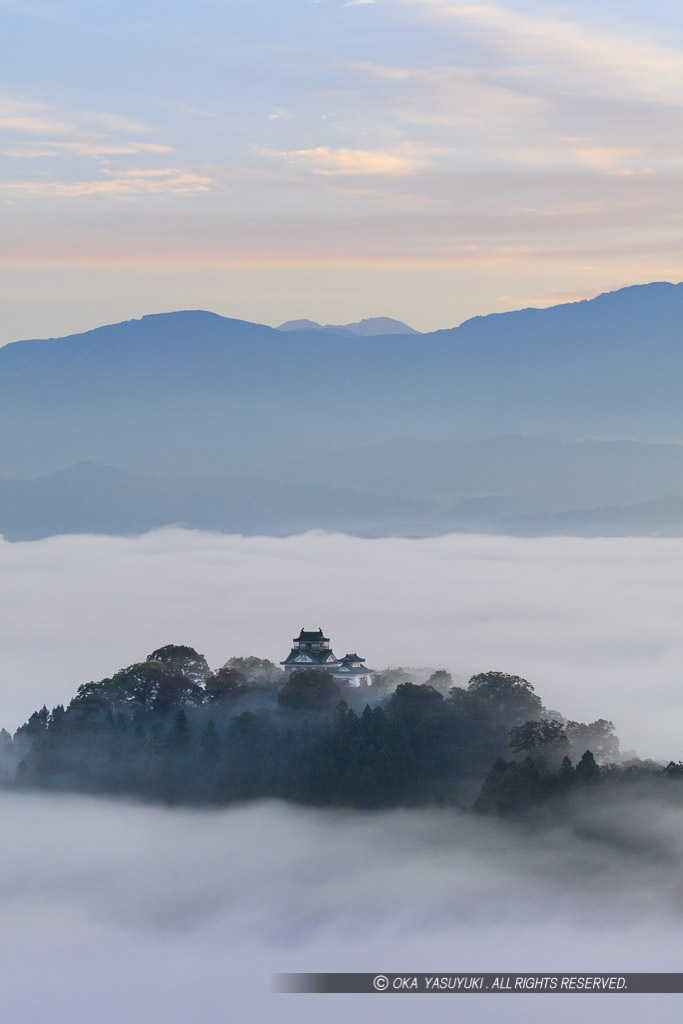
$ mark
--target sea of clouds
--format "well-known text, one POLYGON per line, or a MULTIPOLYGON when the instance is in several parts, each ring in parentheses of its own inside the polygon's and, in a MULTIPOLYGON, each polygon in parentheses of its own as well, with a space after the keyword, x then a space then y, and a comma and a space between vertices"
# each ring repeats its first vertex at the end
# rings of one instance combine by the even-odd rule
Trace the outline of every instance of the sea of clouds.
POLYGON ((435 995, 298 995, 273 992, 273 975, 282 971, 453 972, 678 972, 683 934, 683 810, 679 801, 653 801, 646 791, 630 800, 578 807, 571 816, 537 832, 448 809, 378 813, 326 812, 265 802, 214 811, 193 811, 55 795, 0 795, 3 840, 0 861, 0 960, 3 1019, 16 1024, 172 1024, 230 1022, 313 1024, 320 1022, 483 1022, 599 1020, 608 1024, 636 1024, 655 1015, 660 1024, 680 1021, 681 996, 614 994, 435 995))
POLYGON ((495 668, 529 678, 547 706, 577 720, 613 719, 624 749, 636 749, 641 756, 678 760, 683 754, 679 724, 683 702, 683 539, 518 538, 458 535, 427 539, 364 539, 315 532, 287 538, 229 536, 167 528, 138 537, 62 536, 29 543, 0 543, 0 723, 13 731, 36 707, 69 701, 79 683, 107 676, 167 643, 189 644, 205 654, 214 668, 232 656, 253 654, 281 661, 300 628, 324 628, 337 655, 357 651, 375 668, 401 665, 449 668, 462 683, 473 673, 495 668))
MULTIPOLYGON (((316 1022, 478 1022, 599 1020, 608 1024, 635 1024, 654 1015, 661 1024, 680 1020, 681 996, 529 995, 332 996, 280 994, 271 990, 274 971, 582 972, 677 971, 683 939, 683 812, 670 791, 655 799, 649 790, 587 803, 535 831, 447 809, 372 814, 319 811, 266 802, 217 810, 183 810, 51 794, 0 794, 0 968, 3 1018, 15 1024, 213 1024, 221 1021, 306 1024, 316 1022)), ((624 742, 646 755, 680 758, 683 541, 548 539, 452 536, 426 540, 366 540, 317 533, 284 539, 233 537, 166 529, 137 538, 61 537, 29 543, 0 543, 0 694, 4 724, 13 729, 43 702, 67 701, 81 682, 106 676, 168 642, 191 644, 215 667, 232 655, 258 654, 280 661, 301 626, 325 628, 338 654, 357 649, 374 667, 403 664, 450 668, 461 676, 491 667, 525 675, 548 704, 575 718, 613 717, 624 742)))

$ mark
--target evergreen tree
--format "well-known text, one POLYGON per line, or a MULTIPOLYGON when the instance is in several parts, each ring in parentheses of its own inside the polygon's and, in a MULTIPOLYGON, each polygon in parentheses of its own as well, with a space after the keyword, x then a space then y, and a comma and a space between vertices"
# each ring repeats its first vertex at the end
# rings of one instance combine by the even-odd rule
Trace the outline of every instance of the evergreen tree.
POLYGON ((600 781, 601 774, 600 769, 595 760, 593 753, 587 749, 576 766, 575 772, 577 780, 584 784, 594 784, 600 781))

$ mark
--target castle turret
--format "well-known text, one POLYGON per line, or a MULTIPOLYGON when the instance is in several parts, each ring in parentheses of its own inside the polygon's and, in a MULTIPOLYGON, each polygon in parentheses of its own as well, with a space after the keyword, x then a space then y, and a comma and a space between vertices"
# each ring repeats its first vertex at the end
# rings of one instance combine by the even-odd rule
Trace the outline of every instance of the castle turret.
POLYGON ((366 667, 364 663, 365 659, 354 653, 352 654, 346 654, 340 661, 334 672, 335 677, 340 681, 344 681, 349 685, 355 687, 363 685, 371 685, 373 672, 366 667))
POLYGON ((333 671, 340 663, 330 648, 329 638, 324 636, 322 629, 315 631, 306 631, 303 627, 298 637, 293 639, 293 645, 287 658, 280 663, 287 674, 297 668, 318 667, 333 671))
POLYGON ((355 653, 345 655, 344 659, 338 660, 330 648, 329 638, 324 635, 322 629, 315 631, 308 631, 302 628, 298 637, 292 640, 293 645, 287 658, 280 663, 286 675, 297 669, 320 668, 330 672, 337 680, 353 687, 364 685, 371 685, 373 672, 365 666, 364 659, 355 653))

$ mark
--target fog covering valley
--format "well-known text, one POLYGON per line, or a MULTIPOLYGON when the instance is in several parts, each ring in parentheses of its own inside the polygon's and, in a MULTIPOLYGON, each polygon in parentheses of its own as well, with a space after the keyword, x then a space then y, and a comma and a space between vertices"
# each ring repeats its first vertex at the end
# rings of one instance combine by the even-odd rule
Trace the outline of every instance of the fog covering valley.
MULTIPOLYGON (((301 627, 325 630, 337 654, 357 650, 372 669, 403 666, 417 682, 444 668, 461 688, 474 673, 500 670, 529 679, 545 706, 580 722, 613 720, 623 755, 680 762, 683 583, 683 450, 680 420, 682 286, 650 285, 563 306, 475 319, 450 331, 365 337, 309 329, 282 331, 195 311, 147 317, 64 339, 17 343, 0 350, 0 725, 14 732, 38 707, 67 704, 81 684, 103 679, 166 644, 191 644, 216 669, 234 655, 283 660, 301 627)), ((218 1019, 272 1021, 409 1021, 420 1012, 412 1000, 276 995, 269 988, 275 971, 677 971, 681 965, 683 823, 679 778, 578 792, 511 821, 448 806, 368 812, 314 809, 266 799, 211 810, 11 789, 0 791, 3 828, 0 886, 4 1013, 14 1022, 207 1022, 218 1019)), ((621 1024, 655 1013, 662 1022, 679 1020, 680 996, 547 996, 428 998, 429 1021, 575 1020, 579 1015, 621 1024)))
POLYGON ((168 643, 190 644, 216 669, 232 656, 256 655, 281 662, 300 628, 324 628, 337 654, 356 650, 372 669, 405 665, 426 670, 447 668, 461 686, 477 671, 501 670, 525 677, 547 705, 578 721, 613 720, 623 749, 666 761, 680 759, 680 689, 683 541, 676 539, 515 538, 457 535, 417 540, 386 538, 371 540, 317 532, 286 538, 228 536, 184 530, 163 530, 132 538, 72 536, 0 545, 3 568, 0 595, 0 672, 4 727, 14 731, 36 708, 69 702, 79 684, 103 678, 168 643))
POLYGON ((85 3, 81 0, 0 0, 0 310, 0 1024, 656 1024, 679 1024, 683 993, 683 189, 683 23, 674 0, 228 0, 85 3), (680 993, 552 992, 347 996, 273 992, 273 974, 285 972, 672 974, 680 993))
POLYGON ((302 1022, 346 1020, 408 1022, 425 1013, 430 1021, 574 1020, 579 1016, 611 1022, 637 1022, 650 1013, 671 1024, 680 1018, 680 996, 596 995, 424 995, 420 1004, 397 997, 286 995, 271 992, 271 975, 283 971, 610 971, 678 971, 683 930, 681 887, 683 812, 679 801, 654 800, 646 788, 623 804, 587 799, 556 821, 516 825, 449 810, 400 811, 376 814, 313 811, 277 803, 258 803, 217 811, 187 811, 74 797, 0 794, 3 834, 0 904, 4 1016, 17 1024, 95 1020, 109 1024, 125 1019, 147 1024, 207 1023, 217 1019, 302 1022))

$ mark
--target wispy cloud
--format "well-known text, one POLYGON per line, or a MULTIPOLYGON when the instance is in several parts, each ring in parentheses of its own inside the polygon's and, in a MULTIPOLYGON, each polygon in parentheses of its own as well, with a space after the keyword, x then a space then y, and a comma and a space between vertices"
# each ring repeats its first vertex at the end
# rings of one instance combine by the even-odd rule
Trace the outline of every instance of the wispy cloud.
POLYGON ((63 111, 45 103, 5 95, 0 97, 0 131, 8 140, 3 149, 4 154, 17 157, 54 156, 62 154, 91 157, 128 154, 143 152, 158 153, 171 151, 171 147, 162 143, 132 140, 125 136, 148 134, 152 129, 137 120, 109 112, 85 111, 63 111), (42 136, 42 138, 27 140, 24 136, 42 136))
POLYGON ((185 195, 208 191, 214 183, 214 179, 174 168, 152 169, 135 168, 121 171, 103 171, 107 178, 72 182, 28 180, 14 183, 6 183, 0 186, 0 190, 13 194, 40 196, 76 197, 98 195, 127 195, 168 193, 185 195))
MULTIPOLYGON (((398 0, 403 4, 426 11, 429 21, 452 32, 456 47, 451 64, 426 65, 419 52, 396 65, 383 61, 350 59, 343 64, 351 76, 366 82, 366 89, 373 97, 375 110, 393 130, 414 132, 419 125, 422 139, 433 143, 450 138, 457 168, 513 163, 609 176, 643 174, 683 162, 683 146, 678 129, 679 108, 683 97, 683 53, 671 47, 622 35, 609 36, 588 23, 530 17, 505 5, 448 2, 444 0, 398 0)), ((374 130, 383 130, 378 120, 374 130)))
POLYGON ((138 134, 144 132, 148 132, 152 130, 151 126, 135 118, 110 112, 102 112, 84 111, 78 113, 78 119, 99 124, 105 129, 111 132, 120 133, 133 133, 138 134))
POLYGON ((402 152, 383 152, 370 150, 341 148, 333 149, 326 146, 287 151, 261 150, 264 156, 283 159, 292 165, 304 168, 314 174, 327 175, 365 175, 402 176, 414 174, 419 168, 427 163, 427 150, 422 147, 413 147, 405 145, 402 152))
POLYGON ((683 104, 683 58, 680 50, 616 30, 609 33, 591 22, 530 15, 503 4, 476 3, 454 0, 400 0, 406 5, 423 7, 431 14, 478 35, 485 45, 505 54, 509 60, 502 70, 504 74, 523 73, 533 91, 535 78, 542 78, 546 88, 553 82, 560 88, 568 88, 573 92, 599 88, 622 95, 625 91, 642 99, 679 106, 683 104))
POLYGON ((22 134, 35 134, 68 132, 73 130, 73 125, 67 122, 56 120, 50 118, 33 116, 25 114, 9 116, 1 114, 2 106, 0 106, 0 129, 7 129, 22 134))
POLYGON ((119 155, 131 155, 141 153, 166 153, 171 151, 172 147, 163 144, 138 142, 121 143, 102 141, 72 141, 50 140, 31 143, 27 143, 13 146, 4 150, 5 155, 20 158, 34 158, 48 156, 55 156, 67 154, 97 158, 102 156, 119 155))
POLYGON ((212 119, 218 116, 216 112, 204 109, 193 104, 187 103, 178 103, 163 99, 157 101, 160 106, 182 113, 194 118, 203 119, 212 119))
MULTIPOLYGON (((638 14, 642 30, 629 27, 630 9, 594 5, 523 0, 383 0, 374 12, 342 10, 345 0, 328 0, 308 10, 305 32, 296 15, 257 26, 258 4, 245 4, 243 15, 219 38, 219 7, 210 32, 193 32, 177 10, 169 11, 163 30, 185 56, 183 82, 168 64, 150 80, 142 37, 158 41, 157 24, 136 22, 130 82, 122 74, 121 53, 102 30, 83 60, 92 70, 87 91, 42 75, 39 56, 80 44, 76 9, 46 22, 33 21, 37 41, 13 94, 0 99, 0 151, 5 152, 1 261, 65 266, 119 259, 119 266, 188 266, 298 265, 307 268, 280 293, 300 292, 312 310, 321 284, 309 285, 320 261, 340 261, 348 270, 346 293, 362 288, 367 309, 397 263, 422 271, 418 316, 435 325, 494 307, 498 295, 535 296, 582 288, 589 277, 571 265, 596 267, 586 289, 680 274, 683 63, 678 34, 663 35, 666 19, 644 7, 638 14), (185 217, 183 202, 168 203, 178 222, 160 221, 155 209, 145 212, 164 192, 210 196, 211 217, 185 217), (437 289, 434 264, 458 268, 458 289, 444 271, 437 289), (156 179, 128 173, 130 166, 163 171, 156 179), (503 270, 489 274, 488 265, 497 259, 503 270), (101 197, 76 203, 76 195, 101 197)), ((212 300, 207 305, 225 302, 221 285, 212 300)))
POLYGON ((141 133, 150 131, 150 127, 136 119, 110 112, 86 111, 58 111, 53 104, 6 95, 0 95, 0 128, 10 129, 23 134, 41 133, 45 132, 57 134, 68 133, 91 134, 93 129, 89 126, 95 124, 110 133, 141 133))
POLYGON ((344 60, 344 66, 350 70, 360 72, 368 76, 379 80, 396 81, 404 81, 415 77, 420 72, 413 68, 391 64, 379 61, 373 61, 352 58, 344 60))
POLYGON ((0 100, 0 131, 8 137, 2 149, 4 155, 20 160, 36 160, 42 158, 70 158, 69 171, 74 176, 54 171, 53 167, 36 177, 28 176, 20 180, 7 180, 0 184, 0 190, 7 195, 70 197, 99 195, 116 195, 125 196, 162 193, 191 194, 208 190, 214 182, 212 178, 174 167, 118 168, 112 169, 103 165, 114 165, 119 158, 135 155, 153 157, 172 152, 172 147, 166 143, 126 137, 130 131, 150 130, 138 121, 115 113, 91 111, 66 112, 66 116, 44 103, 4 95, 0 100), (73 170, 73 163, 79 159, 98 160, 101 165, 100 176, 96 179, 73 170))
POLYGON ((477 67, 439 65, 426 68, 392 65, 381 62, 349 60, 344 65, 350 72, 372 80, 384 86, 388 93, 379 101, 402 120, 410 123, 448 128, 459 127, 471 127, 482 128, 514 122, 518 126, 537 122, 549 109, 548 101, 544 97, 533 95, 529 91, 492 81, 484 69, 477 67))
MULTIPOLYGON (((605 143, 601 144, 590 138, 561 138, 550 137, 531 144, 522 143, 500 151, 500 155, 503 159, 531 167, 562 168, 565 172, 582 168, 609 176, 631 176, 639 174, 651 175, 651 169, 648 165, 648 148, 644 145, 623 146, 605 143)), ((675 162, 680 162, 680 155, 675 162)))

